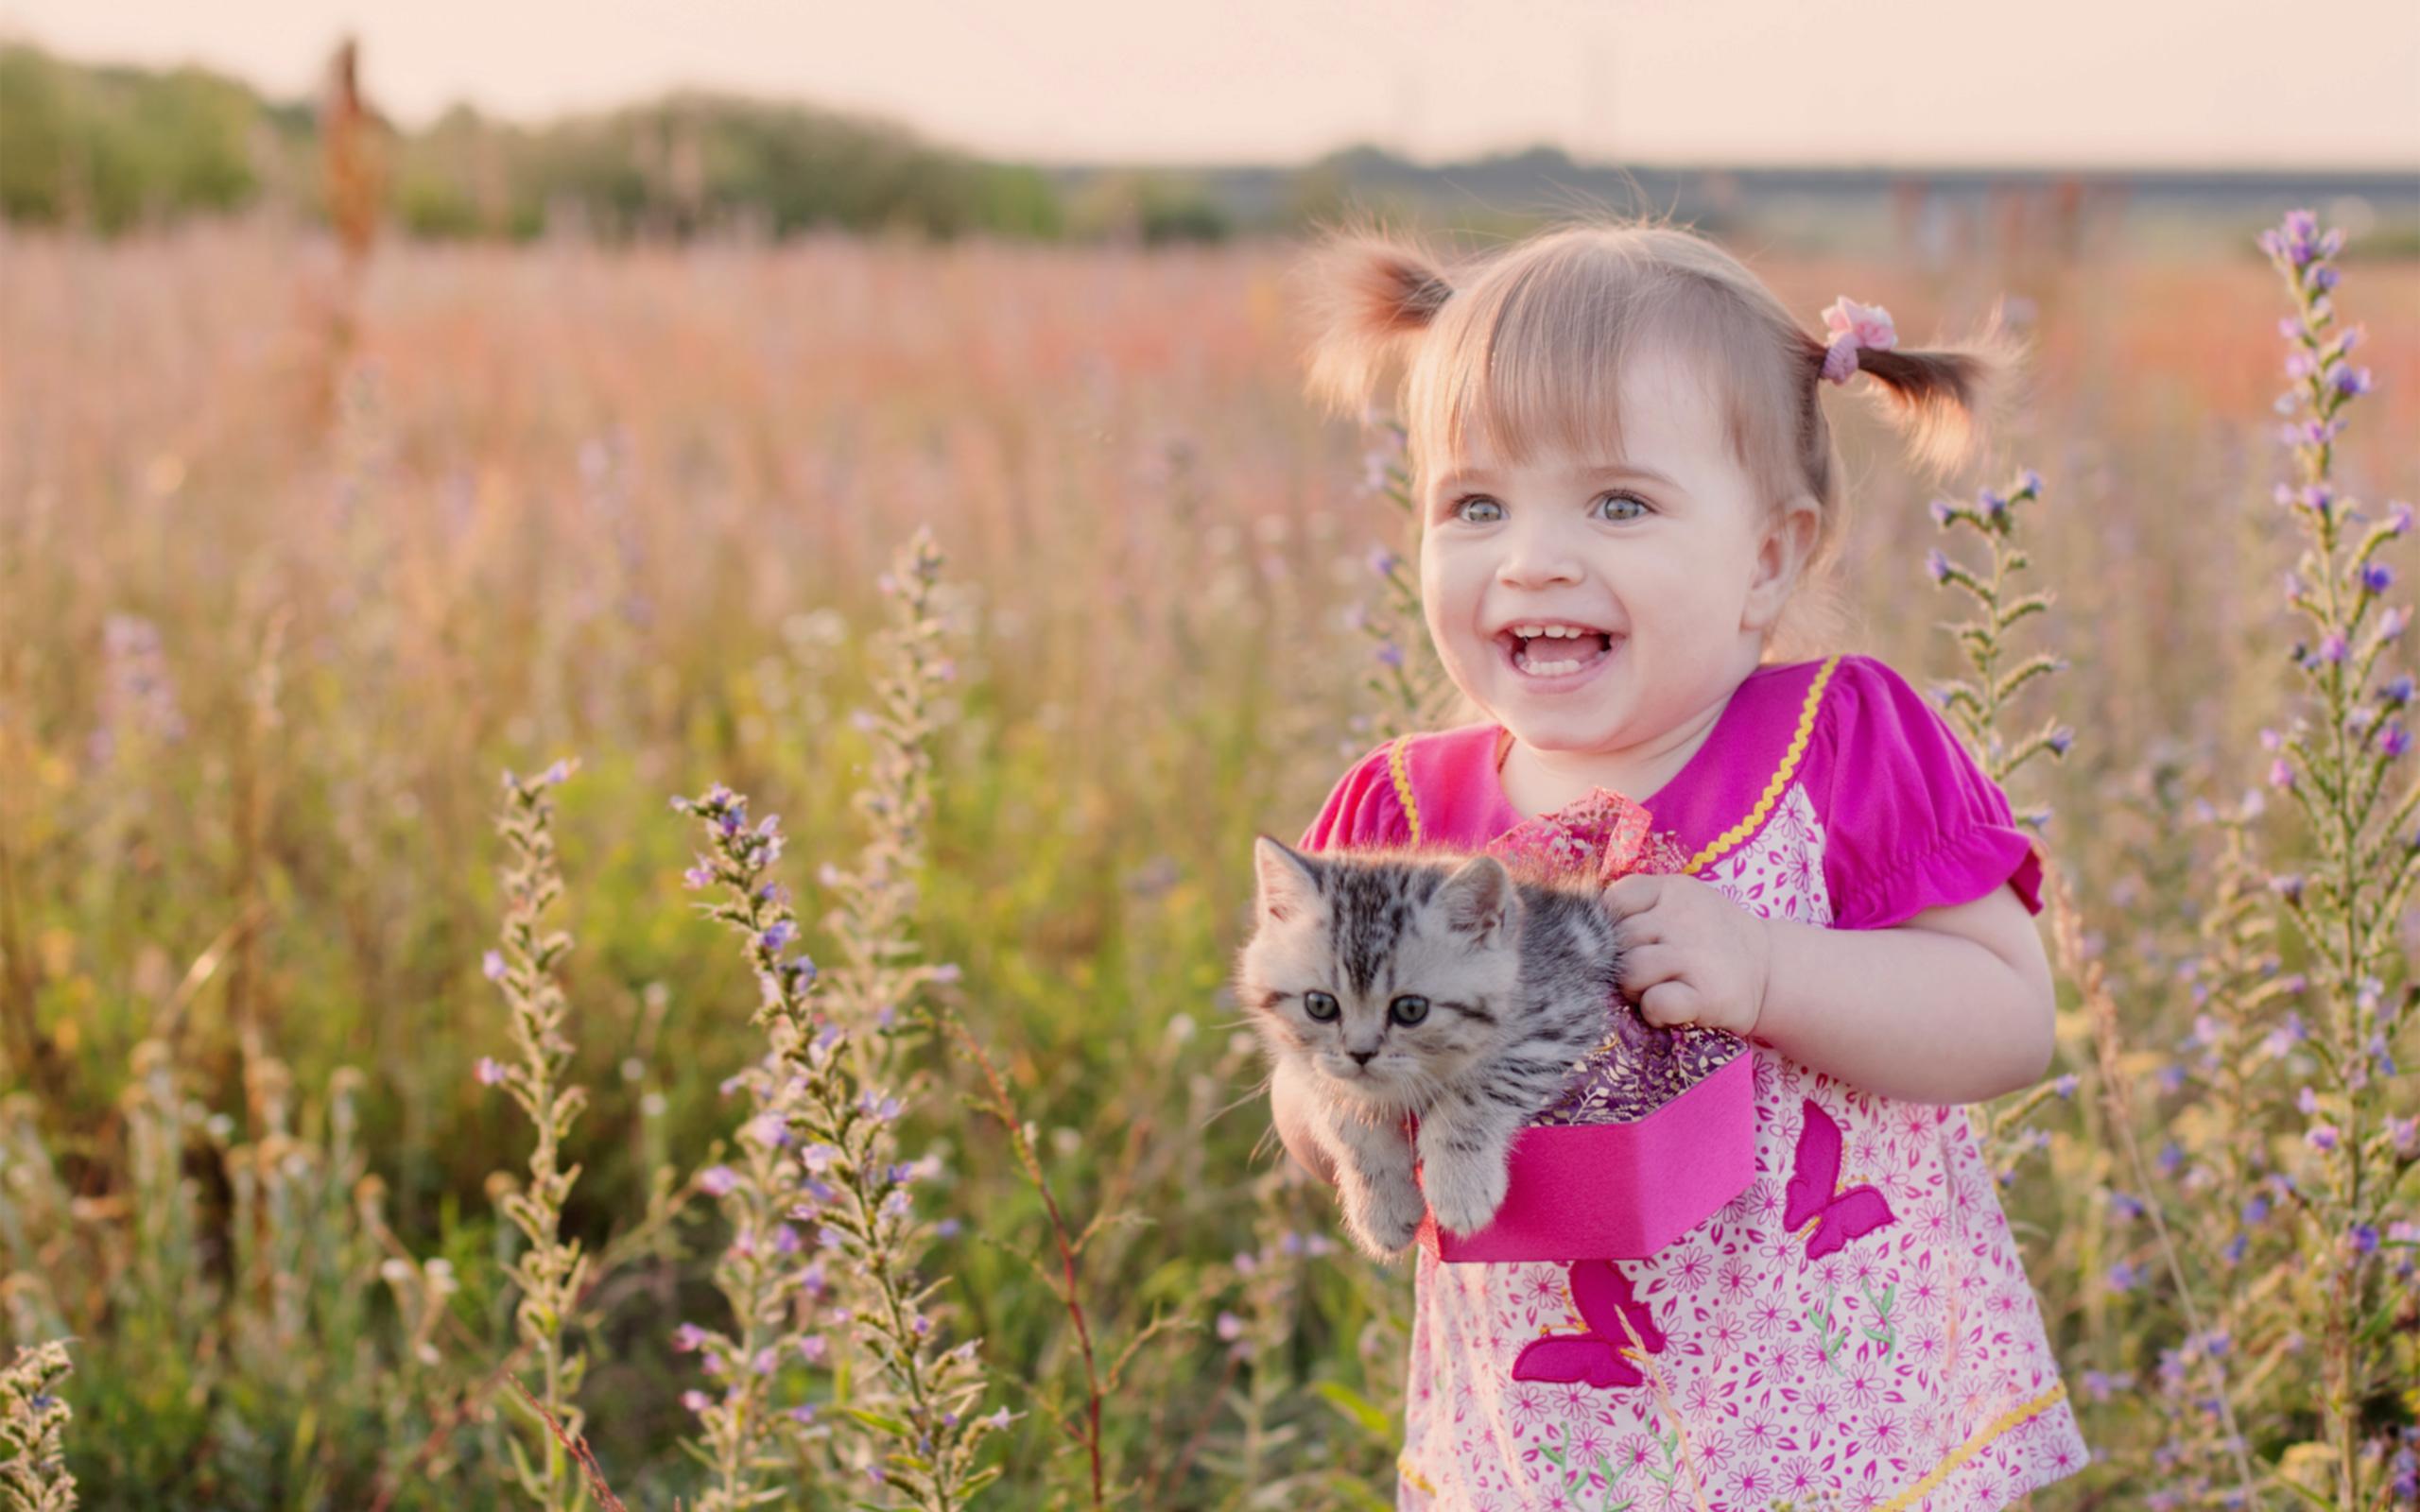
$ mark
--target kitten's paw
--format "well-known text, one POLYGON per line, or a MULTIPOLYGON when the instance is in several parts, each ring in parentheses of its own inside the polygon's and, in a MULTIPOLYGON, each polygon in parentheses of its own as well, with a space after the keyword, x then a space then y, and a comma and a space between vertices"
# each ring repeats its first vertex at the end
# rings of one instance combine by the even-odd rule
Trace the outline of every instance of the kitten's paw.
POLYGON ((1344 1216, 1349 1236, 1363 1252, 1381 1260, 1392 1260, 1412 1246, 1426 1210, 1417 1187, 1407 1180, 1400 1183, 1388 1181, 1374 1183, 1344 1203, 1344 1216))
POLYGON ((1442 1228, 1459 1236, 1469 1236, 1488 1227, 1501 1206, 1509 1187, 1509 1167, 1502 1161, 1448 1158, 1429 1160, 1423 1165, 1426 1205, 1442 1228))

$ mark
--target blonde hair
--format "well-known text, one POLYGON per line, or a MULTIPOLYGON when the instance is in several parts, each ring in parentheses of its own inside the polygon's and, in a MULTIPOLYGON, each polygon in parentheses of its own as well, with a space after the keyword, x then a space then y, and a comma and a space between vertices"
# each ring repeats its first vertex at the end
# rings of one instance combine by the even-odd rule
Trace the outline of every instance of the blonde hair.
MULTIPOLYGON (((1335 412, 1361 415, 1377 397, 1381 375, 1402 361, 1395 410, 1406 430, 1416 498, 1461 455, 1474 425, 1492 452, 1517 466, 1549 444, 1589 455, 1619 455, 1621 363, 1631 350, 1655 344, 1696 363, 1723 403, 1726 441, 1771 507, 1802 492, 1816 502, 1819 527, 1799 581, 1820 583, 1839 553, 1846 511, 1841 455, 1819 392, 1828 336, 1803 328, 1763 282, 1727 251, 1690 230, 1648 220, 1589 217, 1564 222, 1494 253, 1450 262, 1410 235, 1351 224, 1322 236, 1297 274, 1315 328, 1306 361, 1309 393, 1335 412)), ((1876 381, 1867 387, 1922 463, 1945 472, 1968 461, 2020 355, 1996 307, 1982 332, 1959 345, 1859 352, 1859 370, 1876 381)), ((1827 633, 1838 631, 1839 603, 1826 589, 1811 610, 1827 633)), ((1811 613, 1792 596, 1792 625, 1811 613)))

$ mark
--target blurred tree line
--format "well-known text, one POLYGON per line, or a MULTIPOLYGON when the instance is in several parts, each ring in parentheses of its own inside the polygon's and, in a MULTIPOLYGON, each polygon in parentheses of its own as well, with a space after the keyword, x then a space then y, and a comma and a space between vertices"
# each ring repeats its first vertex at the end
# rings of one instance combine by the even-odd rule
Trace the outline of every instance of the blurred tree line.
MULTIPOLYGON (((555 227, 607 238, 682 236, 710 228, 774 236, 816 227, 952 236, 974 232, 1033 239, 1220 240, 1235 229, 1227 210, 1181 176, 1140 171, 1094 176, 1076 189, 1034 166, 990 162, 925 143, 892 123, 806 106, 686 91, 631 107, 526 128, 459 105, 421 131, 399 131, 372 111, 387 222, 408 236, 530 238, 555 227)), ((326 218, 320 110, 311 103, 268 100, 242 82, 192 66, 167 71, 73 62, 24 42, 0 43, 0 215, 14 222, 75 227, 106 234, 265 202, 326 218)))

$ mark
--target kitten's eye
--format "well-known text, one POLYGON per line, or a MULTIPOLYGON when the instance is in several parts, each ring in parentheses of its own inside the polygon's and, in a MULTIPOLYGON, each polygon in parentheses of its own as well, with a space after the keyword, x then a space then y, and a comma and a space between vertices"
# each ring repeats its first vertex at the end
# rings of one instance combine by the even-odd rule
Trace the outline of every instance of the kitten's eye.
POLYGON ((1419 995, 1408 994, 1396 997, 1391 1005, 1391 1015, 1395 1022, 1408 1026, 1419 1023, 1427 1016, 1429 1005, 1428 1000, 1419 995))
POLYGON ((1330 994, 1317 989, 1304 994, 1303 1004, 1305 1012, 1313 1021, 1323 1022, 1332 1022, 1340 1016, 1340 1009, 1337 1000, 1330 994))

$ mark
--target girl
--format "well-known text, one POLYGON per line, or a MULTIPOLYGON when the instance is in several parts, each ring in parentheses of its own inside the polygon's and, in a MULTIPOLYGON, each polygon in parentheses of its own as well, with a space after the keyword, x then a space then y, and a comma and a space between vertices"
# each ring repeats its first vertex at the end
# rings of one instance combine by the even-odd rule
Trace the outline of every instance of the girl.
MULTIPOLYGON (((1648 1260, 1447 1263, 1420 1249, 1398 1505, 1489 1512, 1670 1507, 1997 1509, 2080 1468, 2086 1456, 1994 1183, 1962 1107, 2037 1081, 2051 1055, 2052 984, 2037 932, 2039 861, 2005 800, 1928 704, 1891 667, 1862 655, 1766 661, 1783 610, 1837 548, 1844 499, 1822 389, 1867 374, 1927 459, 1953 464, 1969 451, 1981 395, 2013 355, 1996 327, 1965 349, 1898 351, 1886 312, 1842 299, 1810 335, 1740 263, 1695 234, 1664 226, 1574 224, 1524 242, 1462 275, 1411 244, 1367 232, 1338 234, 1310 265, 1327 318, 1311 366, 1313 392, 1347 412, 1370 399, 1379 368, 1400 356, 1426 624, 1447 674, 1483 719, 1375 746, 1339 780, 1299 846, 1436 846, 1474 852, 1520 829, 1584 848, 1602 839, 1578 819, 1605 790, 1642 801, 1679 872, 1622 877, 1603 890, 1629 955, 1622 987, 1651 1023, 1715 1026, 1749 1038, 1754 1053, 1757 1176, 1742 1194, 1648 1260), (1616 1352, 1583 1373, 1524 1347, 1555 1334, 1616 1352)), ((1289 1150, 1325 1177, 1291 1107, 1272 1109, 1289 1150)))

